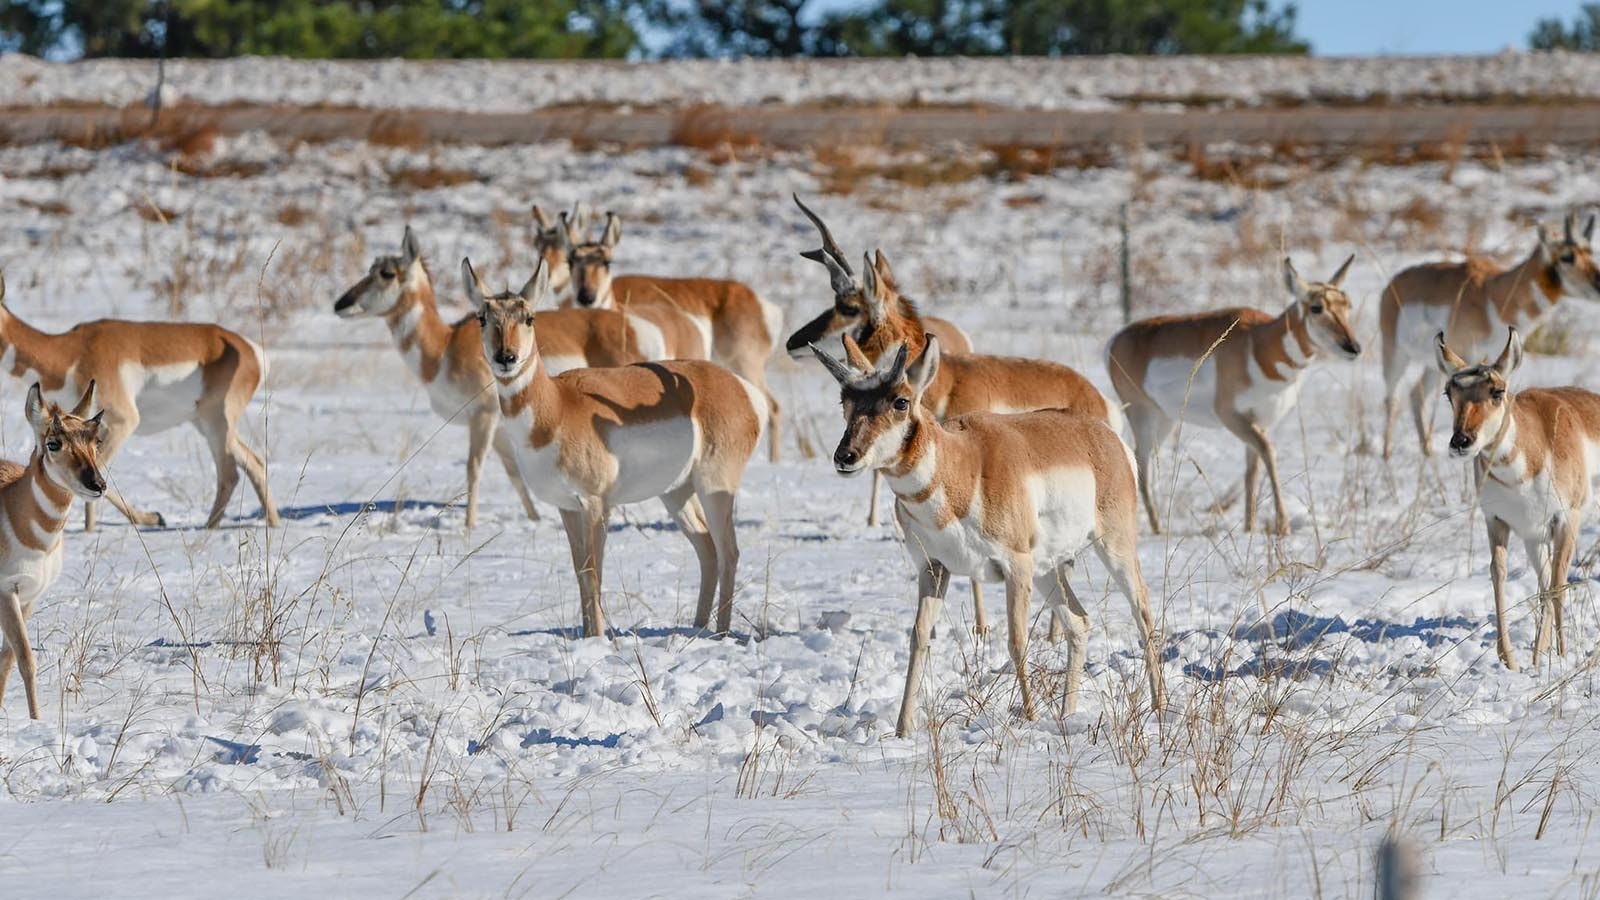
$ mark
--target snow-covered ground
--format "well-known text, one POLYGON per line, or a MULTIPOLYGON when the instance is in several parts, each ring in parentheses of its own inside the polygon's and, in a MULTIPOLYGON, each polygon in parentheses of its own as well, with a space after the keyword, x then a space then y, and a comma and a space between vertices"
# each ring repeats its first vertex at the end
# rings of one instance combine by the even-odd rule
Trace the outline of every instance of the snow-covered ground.
MULTIPOLYGON (((1078 592, 1092 602, 1091 664, 1081 712, 1020 722, 1002 639, 974 639, 964 583, 953 587, 924 695, 932 727, 893 738, 914 599, 909 567, 890 529, 865 527, 864 481, 844 481, 790 440, 782 464, 753 461, 740 497, 741 584, 732 639, 690 632, 694 557, 652 504, 616 517, 605 562, 612 639, 573 640, 577 588, 554 516, 529 524, 497 470, 487 475, 481 526, 462 534, 465 430, 440 423, 378 323, 336 320, 331 302, 413 224, 447 300, 460 302, 455 261, 469 254, 491 280, 518 283, 529 273, 528 204, 589 200, 624 216, 618 268, 742 277, 802 322, 828 300, 823 271, 795 255, 816 241, 788 194, 809 197, 852 253, 881 245, 909 293, 966 327, 982 350, 1057 358, 1106 386, 1100 348, 1117 323, 1117 207, 1130 202, 1136 312, 1285 303, 1277 262, 1287 252, 1308 277, 1326 277, 1349 252, 1363 343, 1376 350, 1376 292, 1395 268, 1467 244, 1508 261, 1529 248, 1529 219, 1600 195, 1600 175, 1578 155, 1492 168, 1475 163, 1280 171, 1285 186, 1260 192, 1191 177, 1189 164, 1150 155, 1003 184, 979 179, 919 189, 872 178, 827 195, 823 167, 807 156, 779 155, 715 166, 680 148, 611 155, 550 146, 406 151, 351 144, 281 146, 253 135, 220 143, 220 157, 265 164, 254 178, 193 178, 136 146, 94 153, 51 146, 0 150, 0 257, 12 311, 51 329, 99 315, 217 319, 263 341, 274 375, 248 417, 288 521, 268 532, 242 489, 225 529, 200 531, 212 481, 198 436, 175 431, 130 442, 111 472, 126 495, 165 514, 173 528, 136 532, 114 518, 96 534, 68 533, 68 568, 33 621, 47 716, 29 723, 15 682, 0 714, 0 866, 31 895, 196 893, 460 896, 1360 896, 1370 888, 1373 845, 1392 826, 1418 847, 1430 897, 1596 897, 1594 639, 1600 619, 1587 586, 1570 603, 1575 651, 1545 672, 1508 673, 1495 660, 1484 542, 1462 463, 1422 459, 1407 434, 1392 465, 1366 453, 1381 423, 1377 359, 1320 367, 1276 437, 1296 533, 1284 541, 1239 533, 1240 509, 1210 509, 1242 472, 1241 447, 1217 433, 1187 428, 1164 471, 1171 535, 1144 538, 1140 552, 1160 617, 1172 711, 1157 720, 1136 710, 1142 667, 1126 607, 1090 559, 1078 592), (395 173, 430 170, 467 180, 431 191, 400 189, 395 173)), ((776 360, 771 370, 793 434, 826 453, 840 433, 835 390, 818 368, 776 360)), ((1569 310, 1570 356, 1530 356, 1526 382, 1600 384, 1588 307, 1569 310)), ((0 447, 26 455, 21 384, 0 387, 0 447)), ((1515 551, 1513 642, 1527 658, 1534 580, 1515 551)), ((1062 659, 1036 628, 1032 660, 1045 687, 1057 683, 1062 659)))
MULTIPOLYGON (((1448 101, 1590 99, 1600 96, 1600 59, 1585 53, 1507 53, 1490 56, 1346 58, 1302 57, 1085 57, 1067 58, 675 61, 658 63, 482 61, 302 61, 273 58, 169 61, 165 100, 203 105, 238 103, 349 106, 372 109, 442 109, 484 112, 517 112, 569 104, 681 106, 703 103, 734 105, 816 103, 973 104, 1032 109, 1095 109, 1125 103, 1222 103, 1240 105, 1316 102, 1448 101)), ((157 82, 154 61, 98 60, 59 65, 15 54, 0 58, 0 98, 14 106, 86 103, 125 106, 143 103, 157 82)))

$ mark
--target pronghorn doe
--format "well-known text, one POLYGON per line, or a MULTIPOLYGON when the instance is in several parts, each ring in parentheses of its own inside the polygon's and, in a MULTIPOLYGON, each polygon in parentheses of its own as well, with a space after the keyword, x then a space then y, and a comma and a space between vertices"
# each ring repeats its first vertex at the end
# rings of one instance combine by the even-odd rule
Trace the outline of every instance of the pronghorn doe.
POLYGON ((1565 655, 1564 591, 1585 507, 1600 484, 1600 395, 1575 387, 1543 388, 1511 392, 1510 377, 1523 359, 1520 333, 1512 326, 1501 354, 1493 364, 1470 365, 1448 346, 1445 333, 1435 335, 1436 365, 1446 379, 1445 393, 1451 404, 1454 422, 1448 450, 1453 457, 1473 458, 1480 504, 1487 526, 1499 656, 1508 669, 1516 669, 1505 619, 1505 586, 1508 542, 1512 531, 1522 538, 1539 586, 1538 629, 1533 653, 1537 665, 1547 650, 1553 623, 1557 655, 1565 655))
POLYGON ((1244 530, 1254 531, 1259 470, 1264 465, 1273 495, 1277 534, 1290 532, 1274 452, 1267 433, 1295 404, 1305 370, 1322 355, 1336 355, 1354 360, 1362 350, 1349 324, 1350 300, 1341 287, 1354 260, 1351 255, 1327 282, 1306 283, 1286 257, 1283 263, 1284 284, 1294 299, 1277 317, 1253 308, 1231 308, 1194 314, 1157 317, 1134 322, 1115 334, 1108 345, 1107 363, 1114 389, 1126 405, 1134 439, 1141 493, 1152 531, 1163 531, 1153 494, 1153 467, 1157 451, 1181 421, 1200 426, 1225 428, 1246 445, 1244 530))
POLYGON ((30 719, 39 719, 35 656, 25 627, 39 597, 51 586, 62 570, 64 524, 74 495, 93 500, 107 494, 107 484, 101 469, 100 452, 110 429, 102 421, 103 412, 87 418, 96 390, 92 380, 75 407, 69 413, 43 399, 39 383, 34 383, 28 393, 25 410, 36 444, 26 467, 0 459, 0 637, 5 645, 0 651, 0 700, 14 662, 24 687, 30 719))
MULTIPOLYGON (((510 444, 499 430, 499 402, 490 387, 493 380, 483 356, 477 313, 446 323, 438 309, 431 279, 412 228, 406 226, 398 255, 378 256, 367 274, 336 300, 333 311, 342 318, 383 317, 403 358, 425 387, 432 410, 450 423, 464 419, 469 427, 466 528, 475 526, 482 467, 493 446, 530 519, 539 519, 531 498, 518 475, 510 444)), ((540 342, 547 368, 554 373, 585 366, 613 366, 662 357, 661 337, 647 322, 613 311, 540 311, 540 342)))
POLYGON ((1023 717, 1036 716, 1026 661, 1028 606, 1035 591, 1068 626, 1066 714, 1075 713, 1085 660, 1089 617, 1068 583, 1077 555, 1091 544, 1130 603, 1143 647, 1153 709, 1164 703, 1154 622, 1138 558, 1136 480, 1132 456, 1119 436, 1099 418, 1056 409, 1010 414, 972 414, 938 422, 924 400, 941 370, 938 340, 930 336, 916 366, 909 366, 905 345, 871 370, 844 363, 818 348, 814 352, 840 384, 846 428, 832 459, 838 473, 849 477, 868 470, 884 472, 896 497, 895 510, 908 552, 918 569, 919 601, 897 734, 905 738, 914 726, 917 697, 934 627, 952 572, 1006 583, 1009 651, 1021 694, 1023 717))
POLYGON ((463 279, 479 312, 483 355, 495 379, 501 412, 524 482, 535 495, 560 509, 580 589, 582 632, 586 638, 602 635, 601 579, 609 509, 658 497, 697 553, 701 576, 695 625, 703 629, 709 625, 713 595, 718 599, 717 630, 730 631, 738 550, 733 520, 735 495, 750 456, 759 439, 768 404, 758 387, 709 361, 664 361, 604 369, 576 369, 553 377, 547 370, 537 341, 535 308, 549 293, 547 270, 540 263, 524 292, 490 294, 466 260, 462 262, 463 279))
POLYGON ((1410 408, 1423 455, 1431 455, 1431 407, 1440 383, 1426 356, 1431 336, 1442 330, 1453 347, 1470 359, 1485 358, 1497 345, 1503 329, 1513 327, 1530 332, 1565 297, 1600 300, 1600 267, 1592 256, 1591 242, 1596 220, 1591 214, 1580 236, 1576 233, 1576 215, 1568 212, 1561 240, 1552 240, 1542 225, 1537 228, 1537 245, 1521 263, 1507 270, 1479 257, 1456 263, 1433 263, 1414 266, 1397 273, 1382 292, 1380 315, 1386 393, 1383 456, 1391 456, 1393 426, 1399 410, 1404 377, 1419 363, 1422 370, 1410 393, 1410 408))
MULTIPOLYGON (((191 422, 205 439, 213 457, 217 476, 216 494, 206 524, 209 529, 219 525, 243 468, 258 496, 266 523, 274 528, 281 522, 270 492, 264 462, 237 434, 237 421, 266 375, 268 361, 262 348, 252 340, 215 324, 134 321, 103 319, 80 324, 61 334, 40 332, 12 313, 4 303, 5 283, 0 274, 0 368, 18 380, 39 382, 47 397, 68 399, 90 382, 98 384, 98 405, 104 415, 105 435, 98 459, 108 467, 129 436, 164 431, 191 422)), ((116 490, 107 489, 104 496, 137 526, 164 526, 161 514, 132 509, 116 490)), ((85 529, 95 529, 98 506, 93 500, 85 503, 85 529)))
MULTIPOLYGON (((710 357, 757 387, 766 399, 769 457, 774 463, 780 458, 780 406, 767 385, 765 369, 782 329, 783 311, 741 282, 726 279, 690 278, 611 274, 611 264, 620 236, 620 220, 615 213, 607 212, 604 229, 599 240, 567 245, 573 290, 571 302, 581 308, 620 308, 640 311, 667 303, 684 313, 700 332, 710 357)), ((575 232, 564 226, 558 233, 567 237, 575 232)), ((569 226, 571 221, 563 212, 562 225, 569 226)))

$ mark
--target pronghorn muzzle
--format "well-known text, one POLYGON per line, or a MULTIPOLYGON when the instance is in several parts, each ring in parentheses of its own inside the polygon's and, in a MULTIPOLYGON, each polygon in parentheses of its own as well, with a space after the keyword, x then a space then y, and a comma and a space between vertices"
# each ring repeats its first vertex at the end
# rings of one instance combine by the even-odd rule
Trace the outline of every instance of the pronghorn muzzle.
POLYGON ((796 330, 786 342, 786 351, 793 359, 807 358, 810 354, 810 344, 819 344, 832 336, 836 313, 829 309, 796 330))

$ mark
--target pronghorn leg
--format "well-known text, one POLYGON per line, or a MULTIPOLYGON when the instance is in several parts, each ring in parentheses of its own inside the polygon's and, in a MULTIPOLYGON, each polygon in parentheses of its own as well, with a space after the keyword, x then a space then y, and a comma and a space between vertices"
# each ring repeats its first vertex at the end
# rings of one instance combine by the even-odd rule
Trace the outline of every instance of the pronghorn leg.
POLYGON ((193 422, 205 439, 213 457, 217 482, 213 503, 206 522, 206 528, 216 528, 222 519, 240 478, 239 467, 230 451, 230 446, 233 436, 225 411, 220 406, 213 406, 202 410, 200 415, 193 422))
POLYGON ((1165 707, 1164 679, 1161 668, 1161 639, 1153 616, 1147 585, 1143 578, 1137 552, 1135 536, 1131 532, 1124 536, 1107 536, 1095 544, 1098 554, 1120 589, 1129 601, 1134 621, 1139 631, 1147 672, 1152 710, 1159 710, 1165 707))
POLYGON ((908 737, 914 728, 920 685, 929 652, 934 622, 938 618, 949 582, 949 571, 936 560, 927 560, 919 572, 919 601, 917 614, 911 637, 910 656, 906 681, 896 729, 897 737, 908 737))
POLYGON ((1035 587, 1048 608, 1052 619, 1052 631, 1060 624, 1064 626, 1067 644, 1066 674, 1067 682, 1063 702, 1063 715, 1070 716, 1076 713, 1086 662, 1087 635, 1089 626, 1086 610, 1071 589, 1068 578, 1074 568, 1069 564, 1061 564, 1046 574, 1035 587))
POLYGON ((1247 533, 1255 531, 1260 470, 1260 457, 1254 449, 1247 445, 1244 481, 1244 529, 1247 533))
POLYGON ((1551 569, 1551 604, 1553 615, 1557 656, 1565 656, 1566 650, 1564 627, 1564 602, 1568 587, 1567 578, 1575 552, 1578 531, 1581 523, 1578 516, 1574 515, 1564 522, 1557 531, 1551 569))
POLYGON ((1433 370, 1425 368, 1411 392, 1410 403, 1415 428, 1423 457, 1432 456, 1432 447, 1430 439, 1432 411, 1429 403, 1442 389, 1442 377, 1433 370))
POLYGON ((1172 422, 1160 410, 1140 408, 1136 410, 1130 407, 1128 418, 1133 430, 1140 493, 1153 534, 1160 534, 1162 530, 1154 496, 1153 485, 1155 477, 1154 465, 1160 444, 1173 432, 1172 422))
POLYGON ((1021 695, 1022 715, 1024 719, 1030 721, 1036 718, 1036 711, 1026 669, 1027 661, 1027 632, 1029 621, 1028 613, 1033 589, 1032 558, 1024 554, 1014 554, 1006 581, 1008 638, 1008 649, 1021 695))
POLYGON ((876 527, 879 523, 879 497, 882 477, 880 471, 874 470, 872 473, 869 500, 869 509, 867 523, 869 527, 876 527))
MULTIPOLYGON (((108 467, 123 443, 133 434, 140 422, 136 411, 131 414, 114 415, 107 409, 105 421, 108 434, 101 447, 99 457, 103 465, 108 467)), ((141 512, 130 506, 113 486, 106 491, 105 498, 133 524, 140 527, 163 527, 166 522, 158 512, 141 512)), ((85 502, 85 531, 92 531, 96 529, 98 517, 98 503, 94 501, 85 502)), ((106 404, 102 403, 102 409, 106 409, 106 404)))
MULTIPOLYGON (((1274 534, 1287 535, 1290 529, 1277 468, 1274 450, 1264 431, 1257 425, 1246 418, 1235 414, 1223 417, 1223 425, 1244 443, 1247 447, 1264 465, 1273 496, 1275 516, 1274 534)), ((1251 513, 1252 505, 1246 505, 1246 527, 1248 531, 1255 522, 1251 513)), ((1246 500, 1251 500, 1254 494, 1246 484, 1246 500)), ((1247 462, 1246 482, 1250 480, 1250 467, 1247 462)))
POLYGON ((10 643, 2 638, 4 634, 0 634, 0 703, 2 703, 12 667, 15 665, 16 656, 10 643))
POLYGON ((1507 557, 1510 528, 1508 524, 1493 516, 1485 515, 1490 557, 1489 565, 1495 610, 1495 620, 1497 632, 1496 644, 1498 657, 1509 671, 1517 669, 1509 637, 1506 620, 1505 584, 1507 569, 1507 557))
POLYGON ((493 447, 504 469, 524 508, 525 513, 530 520, 537 522, 540 518, 532 497, 520 473, 511 440, 503 428, 496 427, 494 435, 493 447))
POLYGON ((990 629, 985 611, 981 582, 976 578, 972 578, 971 582, 974 616, 974 631, 979 637, 987 636, 990 629))
POLYGON ((23 684, 30 718, 36 720, 41 719, 37 696, 35 655, 27 636, 25 621, 26 615, 17 593, 11 592, 0 597, 0 637, 4 638, 9 654, 14 655, 20 678, 23 684))
POLYGON ((1541 535, 1525 541, 1525 548, 1530 565, 1536 573, 1538 582, 1536 632, 1534 649, 1535 667, 1542 666, 1551 644, 1553 620, 1552 602, 1553 594, 1553 541, 1550 535, 1541 535))
POLYGON ((1393 338, 1386 338, 1383 372, 1385 380, 1385 399, 1382 453, 1385 460, 1390 458, 1393 447, 1393 429, 1399 413, 1403 389, 1402 380, 1407 367, 1393 338))
POLYGON ((739 555, 734 522, 734 492, 730 490, 711 490, 698 494, 715 547, 718 567, 718 597, 717 632, 723 634, 730 633, 733 607, 733 596, 739 555))
POLYGON ((476 524, 479 494, 483 465, 492 444, 498 423, 498 416, 488 412, 475 415, 469 420, 469 449, 467 461, 467 505, 465 527, 469 533, 476 524))
POLYGON ((709 627, 718 574, 715 544, 710 535, 702 506, 692 491, 692 487, 686 485, 661 497, 668 513, 691 544, 699 562, 700 576, 694 626, 703 630, 709 627))
POLYGON ((580 510, 562 510, 561 515, 568 539, 579 587, 582 637, 601 637, 604 632, 604 620, 601 602, 601 580, 606 532, 607 511, 602 501, 590 498, 580 510))
POLYGON ((281 521, 277 507, 272 497, 265 464, 259 455, 235 433, 230 442, 230 452, 239 468, 243 469, 257 495, 262 508, 265 521, 268 527, 280 527, 281 521))

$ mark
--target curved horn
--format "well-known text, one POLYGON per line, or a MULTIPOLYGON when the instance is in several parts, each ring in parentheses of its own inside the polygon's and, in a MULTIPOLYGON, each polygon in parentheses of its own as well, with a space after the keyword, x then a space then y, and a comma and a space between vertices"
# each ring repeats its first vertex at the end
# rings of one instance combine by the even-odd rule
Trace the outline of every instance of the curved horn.
POLYGON ((1493 366, 1503 377, 1508 376, 1520 365, 1523 353, 1521 337, 1516 327, 1508 327, 1508 337, 1505 347, 1493 366))
POLYGON ((1351 254, 1329 280, 1328 284, 1336 288, 1342 288, 1342 285, 1355 258, 1355 254, 1351 254))
POLYGON ((1569 210, 1564 217, 1564 238, 1567 243, 1575 243, 1576 212, 1569 210))
POLYGON ((857 281, 846 257, 822 219, 803 203, 795 193, 793 199, 802 211, 818 230, 823 244, 820 249, 800 252, 802 257, 824 265, 828 269, 832 288, 836 295, 850 294, 861 288, 857 281))
POLYGON ((72 409, 71 414, 76 417, 85 419, 89 417, 89 412, 92 407, 96 384, 95 380, 90 379, 85 391, 76 406, 72 409))
POLYGON ((1467 363, 1457 354, 1447 346, 1444 331, 1438 331, 1435 340, 1435 359, 1440 370, 1447 376, 1452 376, 1457 372, 1468 367, 1467 363))
POLYGON ((820 361, 839 384, 846 385, 858 377, 857 373, 853 371, 844 363, 822 349, 814 343, 807 344, 816 357, 820 361))

